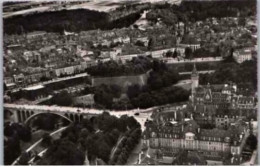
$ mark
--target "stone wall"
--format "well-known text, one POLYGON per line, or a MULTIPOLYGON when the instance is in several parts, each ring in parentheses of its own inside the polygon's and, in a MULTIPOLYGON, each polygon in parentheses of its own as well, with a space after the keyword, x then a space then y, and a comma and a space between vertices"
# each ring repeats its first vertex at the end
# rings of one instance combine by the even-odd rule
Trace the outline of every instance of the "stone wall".
POLYGON ((141 86, 145 85, 147 84, 147 80, 149 76, 149 72, 142 74, 139 75, 127 76, 108 77, 92 77, 91 80, 92 86, 98 86, 103 84, 108 85, 112 85, 114 84, 119 86, 122 87, 123 92, 127 91, 128 86, 137 84, 141 86))

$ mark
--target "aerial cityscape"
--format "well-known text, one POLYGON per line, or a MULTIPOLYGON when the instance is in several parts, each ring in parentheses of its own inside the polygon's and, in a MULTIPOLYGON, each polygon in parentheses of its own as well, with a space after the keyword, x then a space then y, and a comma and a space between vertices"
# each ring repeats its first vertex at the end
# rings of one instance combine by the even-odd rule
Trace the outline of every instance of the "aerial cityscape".
POLYGON ((11 165, 254 165, 258 164, 257 89, 257 45, 256 0, 227 0, 223 1, 201 0, 196 1, 186 0, 88 0, 86 1, 25 1, 21 2, 7 1, 3 3, 3 26, 4 116, 4 165, 11 165))

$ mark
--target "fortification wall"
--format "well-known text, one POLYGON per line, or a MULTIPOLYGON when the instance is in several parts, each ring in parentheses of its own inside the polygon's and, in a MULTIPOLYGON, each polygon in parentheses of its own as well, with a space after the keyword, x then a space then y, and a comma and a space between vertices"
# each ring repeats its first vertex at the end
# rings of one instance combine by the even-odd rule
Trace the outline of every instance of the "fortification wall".
POLYGON ((149 76, 149 73, 145 73, 145 74, 136 75, 132 76, 126 76, 108 77, 93 77, 91 78, 92 86, 98 86, 104 84, 109 85, 113 85, 113 84, 117 85, 121 87, 123 91, 126 91, 128 87, 128 86, 137 84, 141 86, 145 85, 147 84, 147 80, 149 76))

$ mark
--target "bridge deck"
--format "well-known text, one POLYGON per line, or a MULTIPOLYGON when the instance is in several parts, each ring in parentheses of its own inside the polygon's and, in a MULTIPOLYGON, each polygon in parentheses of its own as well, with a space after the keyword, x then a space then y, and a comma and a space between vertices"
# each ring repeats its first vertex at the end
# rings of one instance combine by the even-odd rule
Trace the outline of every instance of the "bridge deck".
POLYGON ((69 112, 72 113, 77 113, 96 114, 101 114, 105 111, 107 111, 111 114, 114 115, 124 115, 128 113, 129 112, 149 112, 154 109, 153 108, 143 109, 137 109, 120 111, 108 110, 101 110, 85 108, 71 107, 52 106, 44 105, 28 105, 24 104, 18 105, 20 104, 15 104, 6 103, 4 104, 4 108, 6 108, 20 110, 26 110, 32 111, 36 110, 40 111, 44 111, 48 112, 49 111, 53 111, 65 113, 69 112))

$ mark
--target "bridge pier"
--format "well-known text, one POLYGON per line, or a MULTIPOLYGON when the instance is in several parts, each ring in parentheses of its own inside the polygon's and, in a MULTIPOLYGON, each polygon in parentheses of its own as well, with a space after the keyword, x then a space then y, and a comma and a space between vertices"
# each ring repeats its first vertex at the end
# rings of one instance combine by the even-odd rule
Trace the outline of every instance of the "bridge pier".
POLYGON ((17 112, 16 112, 12 111, 14 112, 10 111, 11 112, 12 112, 13 117, 13 121, 16 123, 18 123, 20 119, 19 113, 17 112))
POLYGON ((24 110, 21 111, 22 118, 22 122, 24 122, 26 119, 26 115, 24 110))

